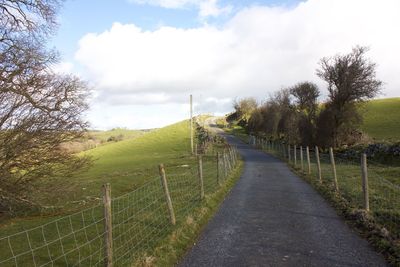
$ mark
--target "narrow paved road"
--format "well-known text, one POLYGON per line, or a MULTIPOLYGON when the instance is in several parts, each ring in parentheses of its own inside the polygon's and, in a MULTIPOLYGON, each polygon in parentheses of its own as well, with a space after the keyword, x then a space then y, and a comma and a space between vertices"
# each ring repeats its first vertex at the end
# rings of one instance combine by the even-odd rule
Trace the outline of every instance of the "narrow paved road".
POLYGON ((244 171, 240 179, 222 204, 219 210, 203 231, 198 241, 178 266, 330 266, 386 266, 384 259, 371 248, 368 243, 351 230, 336 214, 326 201, 305 182, 289 170, 285 164, 273 157, 244 144, 232 136, 227 136, 228 141, 237 146, 245 162, 244 171))

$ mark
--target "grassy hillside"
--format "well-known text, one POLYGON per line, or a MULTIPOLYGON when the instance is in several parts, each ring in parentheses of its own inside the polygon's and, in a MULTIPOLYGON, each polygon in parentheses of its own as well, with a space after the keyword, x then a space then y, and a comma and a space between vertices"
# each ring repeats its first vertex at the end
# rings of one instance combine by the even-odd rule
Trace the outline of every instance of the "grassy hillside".
MULTIPOLYGON (((41 203, 46 206, 54 206, 59 214, 69 213, 73 210, 79 210, 99 201, 101 186, 106 183, 111 183, 114 197, 133 190, 143 184, 151 178, 158 177, 158 164, 163 163, 166 165, 167 174, 182 169, 181 165, 194 163, 196 159, 189 154, 190 148, 189 129, 187 120, 167 127, 153 131, 138 138, 126 140, 99 147, 83 152, 93 158, 93 164, 88 171, 76 176, 68 178, 68 182, 71 186, 64 195, 49 195, 38 193, 34 197, 41 203)), ((43 222, 46 218, 33 217, 28 220, 30 221, 22 223, 26 226, 33 225, 43 222)), ((51 183, 41 185, 48 188, 56 185, 51 183)), ((3 221, 7 225, 10 221, 3 221)), ((19 221, 19 219, 14 219, 13 222, 19 221)))
POLYGON ((393 141, 400 140, 400 98, 388 98, 384 99, 373 100, 367 103, 366 107, 362 110, 366 113, 364 113, 364 123, 362 129, 371 137, 377 140, 384 140, 393 141))
POLYGON ((102 143, 106 142, 111 138, 117 138, 123 140, 129 139, 136 138, 143 135, 144 134, 149 131, 139 130, 132 130, 121 128, 116 128, 111 130, 105 131, 97 131, 93 130, 88 132, 88 137, 91 138, 95 138, 93 139, 98 140, 102 143))
POLYGON ((158 164, 163 163, 170 166, 170 170, 176 168, 175 165, 181 165, 186 161, 192 160, 189 153, 190 150, 189 129, 187 121, 183 121, 164 128, 159 129, 137 138, 129 140, 122 141, 105 146, 101 146, 90 150, 84 153, 94 158, 94 164, 90 170, 86 173, 77 178, 80 184, 86 187, 84 195, 91 194, 97 195, 102 184, 109 182, 113 184, 113 192, 117 195, 121 194, 141 185, 150 177, 154 177, 158 175, 158 164))
POLYGON ((139 137, 152 130, 131 130, 120 128, 110 130, 106 131, 101 131, 93 130, 89 131, 79 140, 62 144, 62 147, 67 151, 71 153, 78 153, 84 151, 89 150, 102 145, 107 145, 112 144, 119 141, 131 139, 139 137))
POLYGON ((100 189, 102 185, 109 182, 113 187, 113 196, 117 196, 130 191, 140 186, 150 178, 158 176, 158 164, 163 163, 167 165, 168 171, 174 171, 177 165, 181 165, 185 162, 189 162, 193 160, 189 154, 190 148, 189 131, 188 122, 184 121, 148 133, 138 137, 117 142, 113 142, 106 145, 91 149, 83 153, 92 157, 93 161, 93 166, 86 172, 75 177, 71 177, 71 182, 77 185, 74 191, 74 195, 55 199, 51 198, 47 200, 48 203, 57 206, 63 205, 67 208, 75 208, 72 206, 88 205, 90 201, 96 201, 99 195, 100 189))

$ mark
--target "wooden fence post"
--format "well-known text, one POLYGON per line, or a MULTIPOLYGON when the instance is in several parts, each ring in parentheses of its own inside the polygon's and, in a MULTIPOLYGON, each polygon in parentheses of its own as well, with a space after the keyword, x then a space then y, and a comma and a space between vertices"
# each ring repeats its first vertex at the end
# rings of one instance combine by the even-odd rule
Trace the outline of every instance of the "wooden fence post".
POLYGON ((233 155, 235 163, 235 168, 237 164, 237 151, 235 146, 233 150, 233 155))
POLYGON ((234 168, 235 162, 234 156, 233 149, 231 146, 229 149, 230 156, 232 163, 232 168, 234 168))
POLYGON ((370 210, 369 203, 369 193, 368 182, 367 163, 367 157, 365 153, 363 153, 361 159, 361 166, 362 178, 362 182, 364 201, 364 208, 367 212, 368 211, 370 210))
POLYGON ((220 154, 221 153, 217 152, 217 182, 219 186, 221 186, 220 175, 220 154))
POLYGON ((105 246, 105 259, 104 266, 108 267, 112 267, 113 265, 113 248, 112 227, 112 220, 111 199, 111 187, 109 183, 103 185, 102 190, 103 196, 104 216, 105 220, 104 221, 104 228, 105 234, 104 238, 105 246))
POLYGON ((329 149, 331 165, 332 165, 332 169, 334 182, 335 189, 338 193, 339 190, 337 178, 336 171, 335 161, 333 152, 333 148, 331 146, 329 149))
POLYGON ((174 225, 176 224, 176 220, 174 211, 170 194, 168 187, 165 171, 163 163, 159 165, 159 170, 160 176, 166 199, 168 209, 170 217, 170 221, 172 225, 174 225))
POLYGON ((295 168, 297 164, 297 147, 298 146, 294 145, 294 164, 295 168))
POLYGON ((318 146, 315 146, 315 152, 317 164, 318 174, 318 178, 320 183, 322 183, 322 179, 321 168, 319 154, 319 150, 318 146))
POLYGON ((224 175, 224 180, 227 176, 227 172, 228 174, 227 168, 227 164, 226 160, 225 149, 222 155, 223 159, 224 175))
POLYGON ((202 158, 200 154, 198 157, 198 172, 199 176, 200 190, 200 199, 203 199, 204 197, 204 188, 203 173, 202 162, 202 158))
POLYGON ((304 147, 300 146, 300 154, 301 168, 302 173, 304 171, 303 156, 303 148, 304 147))
POLYGON ((307 145, 306 149, 306 153, 308 168, 308 174, 311 174, 311 166, 310 157, 309 148, 307 145))
POLYGON ((230 157, 229 149, 228 147, 227 154, 226 155, 229 169, 228 174, 232 169, 232 161, 230 157))
POLYGON ((226 152, 224 153, 225 155, 227 165, 228 175, 229 173, 231 168, 229 158, 229 149, 224 151, 226 152))
POLYGON ((290 144, 288 144, 288 160, 290 164, 291 159, 291 155, 290 152, 291 154, 290 144))

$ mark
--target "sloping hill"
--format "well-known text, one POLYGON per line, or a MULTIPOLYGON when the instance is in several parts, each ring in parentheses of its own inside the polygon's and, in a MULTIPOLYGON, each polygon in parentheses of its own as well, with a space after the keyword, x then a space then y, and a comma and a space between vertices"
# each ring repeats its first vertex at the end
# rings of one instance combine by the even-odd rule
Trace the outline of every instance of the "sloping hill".
POLYGON ((94 158, 94 163, 87 173, 82 174, 78 179, 82 185, 87 185, 85 195, 90 194, 97 195, 102 184, 109 182, 113 182, 113 194, 118 195, 124 192, 129 191, 142 184, 150 177, 154 177, 158 175, 158 164, 163 163, 172 166, 179 164, 186 160, 190 160, 190 149, 189 128, 188 121, 184 121, 156 130, 134 139, 126 140, 92 149, 84 153, 94 158))
POLYGON ((373 100, 367 103, 364 109, 364 123, 362 129, 371 137, 379 141, 384 140, 393 141, 400 140, 400 98, 388 98, 386 99, 381 99, 373 100))
POLYGON ((88 137, 90 138, 91 137, 103 143, 107 142, 113 139, 118 141, 135 138, 142 136, 144 134, 150 131, 138 130, 132 130, 121 128, 116 128, 111 130, 105 131, 99 131, 93 130, 88 132, 88 137))
MULTIPOLYGON (((190 150, 189 127, 188 121, 183 121, 178 123, 156 130, 137 138, 118 142, 92 149, 82 153, 92 156, 94 160, 93 164, 88 171, 76 176, 69 177, 67 182, 68 186, 65 190, 65 194, 54 194, 49 190, 45 193, 39 191, 34 193, 32 197, 43 205, 48 206, 60 207, 54 215, 58 214, 71 213, 72 211, 81 210, 94 204, 98 203, 101 192, 101 188, 104 183, 112 183, 112 196, 116 197, 131 191, 147 182, 152 178, 159 177, 158 164, 163 163, 166 165, 166 169, 167 175, 176 172, 183 172, 187 171, 187 165, 191 165, 196 163, 196 158, 191 156, 190 150)), ((25 218, 2 221, 6 224, 10 224, 10 229, 4 230, 4 234, 20 230, 25 227, 27 228, 32 227, 52 219, 52 213, 49 217, 35 216, 28 219, 25 218)), ((40 186, 47 188, 59 187, 57 181, 49 180, 48 182, 42 181, 40 186)))
POLYGON ((143 184, 151 178, 158 177, 158 164, 162 163, 166 165, 167 172, 171 173, 182 165, 186 165, 194 162, 195 158, 190 155, 190 134, 188 121, 184 121, 156 130, 135 138, 116 142, 110 142, 106 145, 91 149, 81 153, 91 156, 93 160, 93 165, 86 171, 80 174, 70 177, 64 182, 68 188, 63 195, 55 195, 48 189, 58 185, 56 181, 42 182, 38 185, 48 190, 40 190, 32 196, 39 202, 46 206, 64 207, 63 210, 78 209, 84 206, 90 205, 98 200, 102 185, 106 183, 112 183, 114 197, 118 196, 126 192, 129 192, 143 184), (44 194, 43 191, 48 192, 44 194))

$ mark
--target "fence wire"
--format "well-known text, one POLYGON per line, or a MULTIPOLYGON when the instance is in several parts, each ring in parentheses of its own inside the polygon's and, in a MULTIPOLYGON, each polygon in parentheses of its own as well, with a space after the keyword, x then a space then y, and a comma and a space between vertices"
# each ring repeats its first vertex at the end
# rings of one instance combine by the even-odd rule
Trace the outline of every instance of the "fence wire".
MULTIPOLYGON (((70 215, 61 217, 39 226, 11 235, 0 238, 0 266, 104 266, 105 259, 105 231, 104 206, 98 203, 98 205, 70 215)), ((111 199, 112 223, 112 259, 114 266, 131 266, 145 255, 151 255, 153 251, 171 232, 176 227, 171 224, 164 192, 160 177, 152 177, 145 184, 131 192, 115 198, 111 199)), ((175 173, 168 173, 168 166, 166 166, 166 174, 170 195, 178 224, 184 221, 188 214, 196 208, 201 206, 200 183, 198 163, 192 163, 178 173, 176 166, 171 166, 175 173)), ((202 166, 204 189, 206 196, 216 192, 226 180, 236 164, 237 155, 236 148, 227 147, 220 155, 218 160, 214 150, 208 154, 202 156, 202 166)))
POLYGON ((103 246, 104 232, 103 230, 104 220, 101 206, 96 206, 68 216, 63 217, 37 227, 5 237, 0 239, 1 255, 0 262, 0 266, 97 266, 102 264, 103 260, 103 246))

